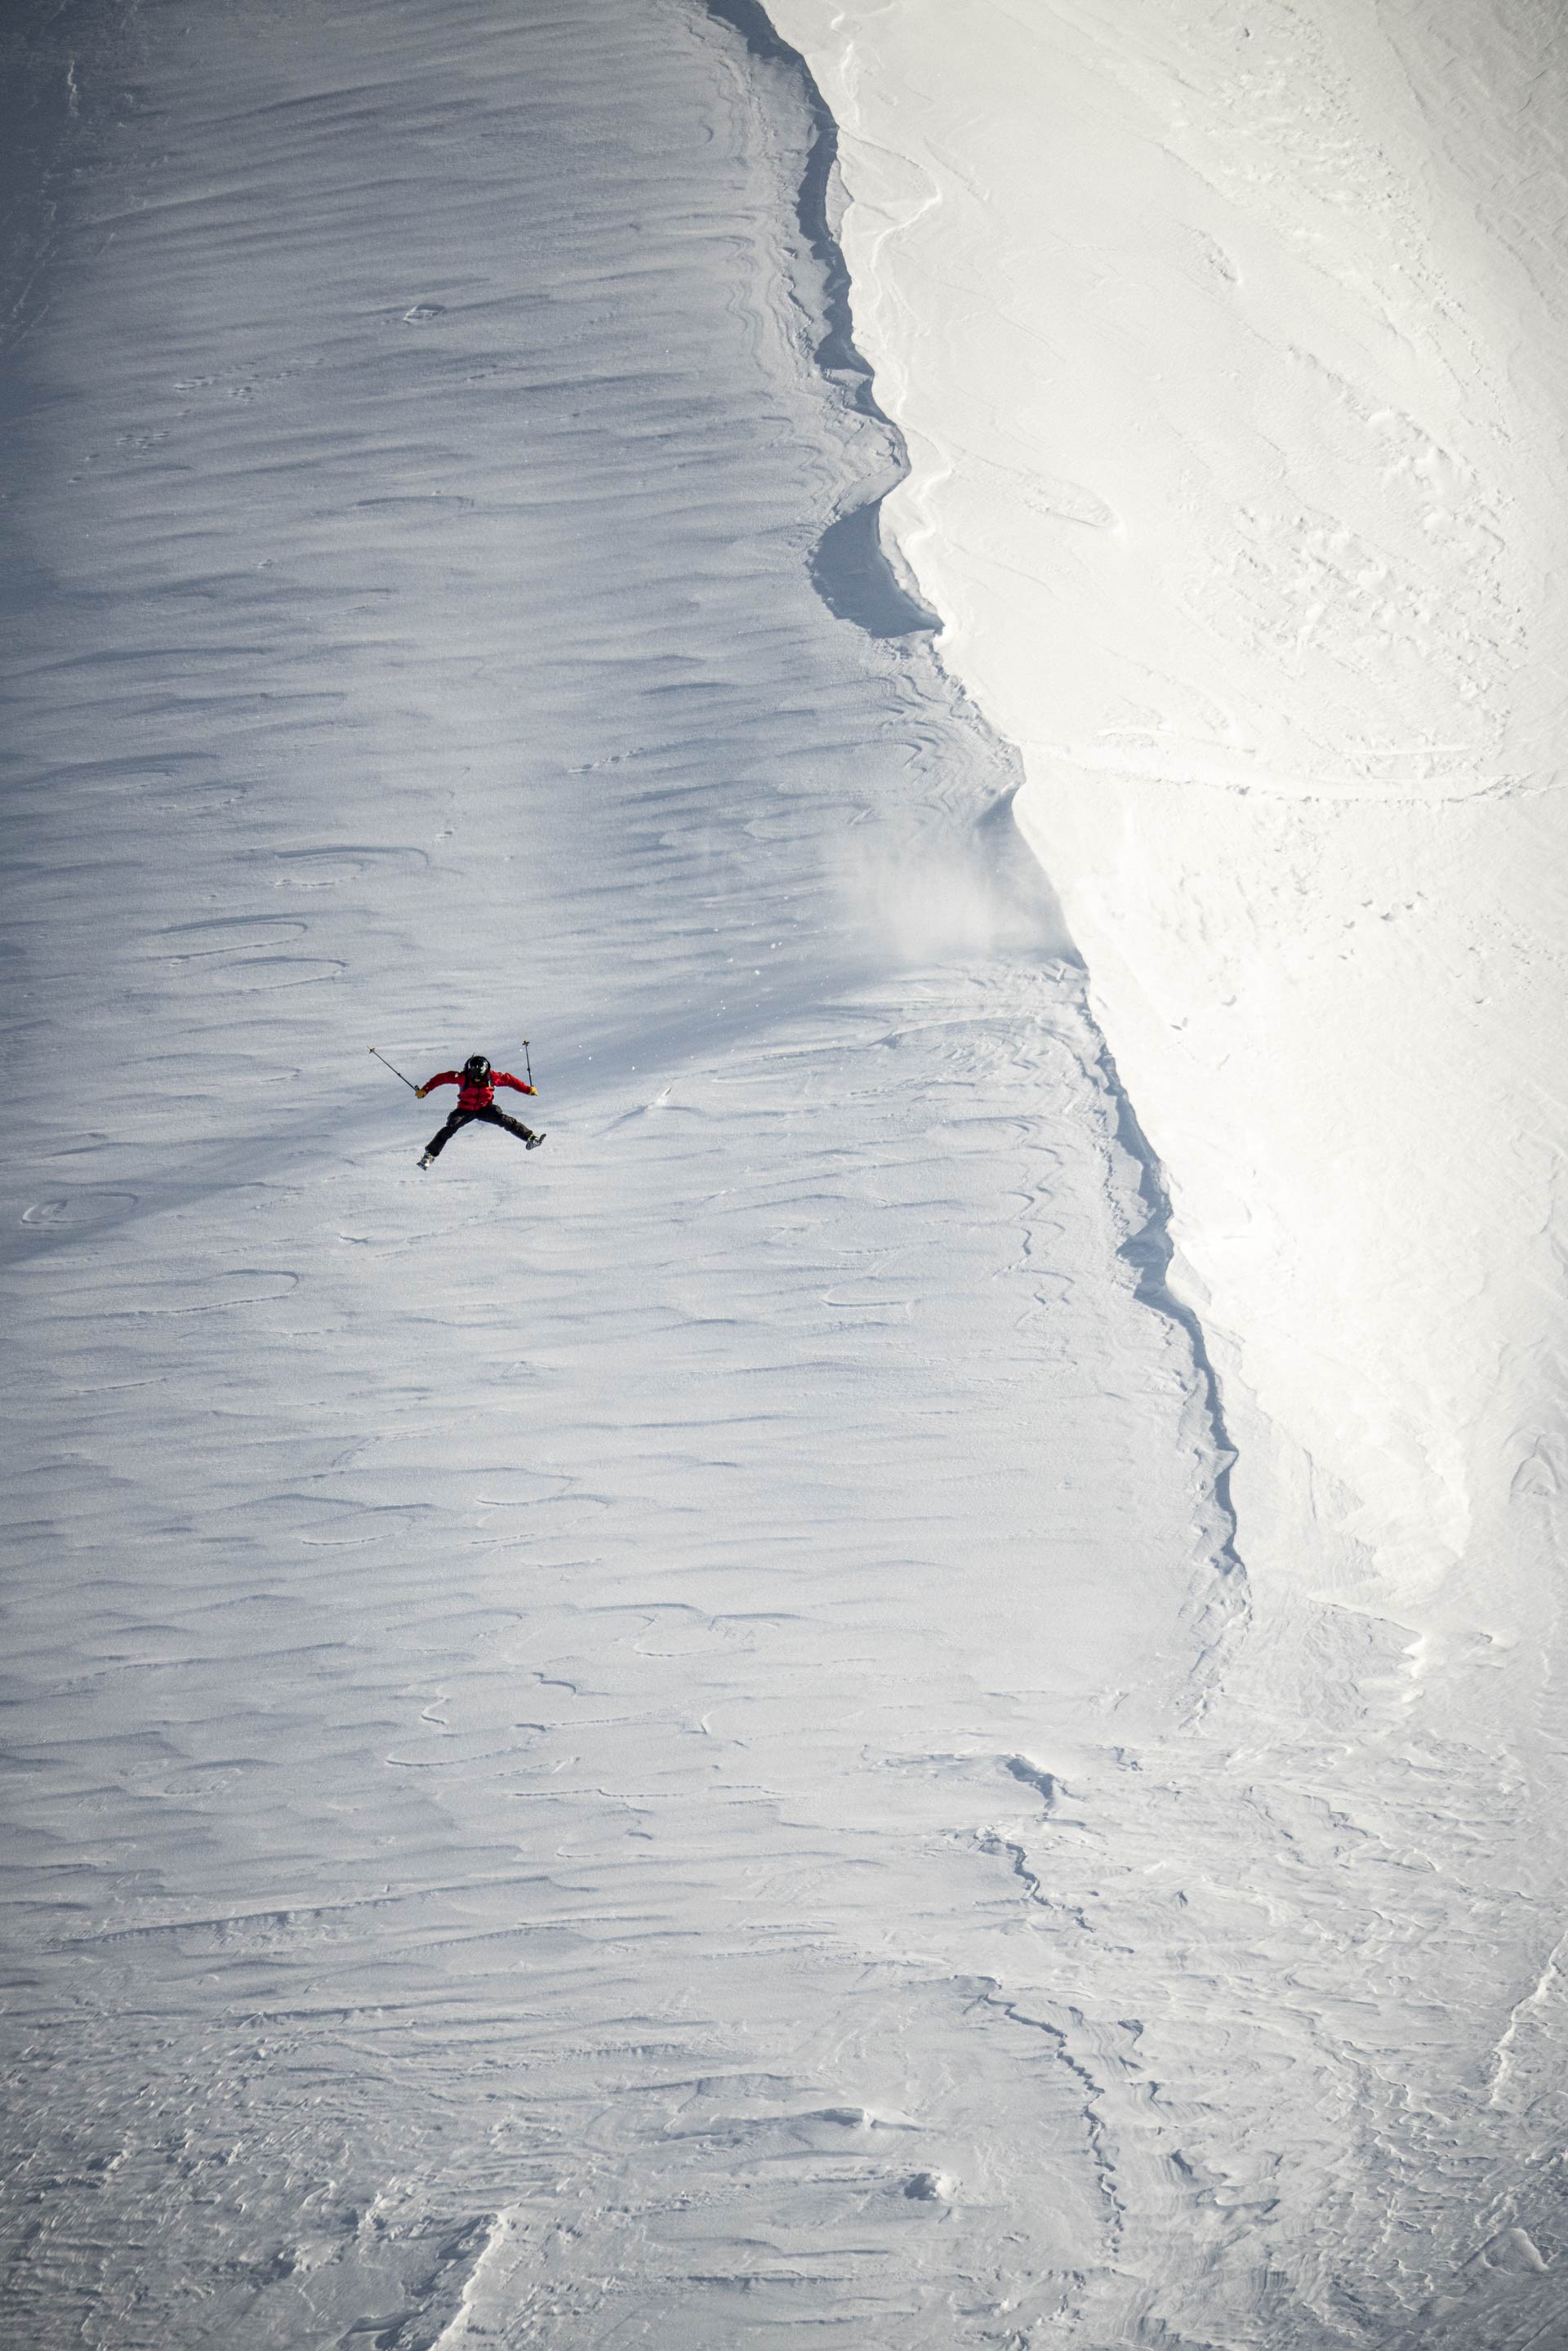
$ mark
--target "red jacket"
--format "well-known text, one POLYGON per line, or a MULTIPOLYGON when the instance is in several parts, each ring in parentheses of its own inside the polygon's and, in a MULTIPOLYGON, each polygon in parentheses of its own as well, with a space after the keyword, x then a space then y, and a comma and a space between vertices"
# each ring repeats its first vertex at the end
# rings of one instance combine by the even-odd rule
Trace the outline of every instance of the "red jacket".
POLYGON ((451 1083, 459 1086, 458 1108, 467 1113, 490 1106, 497 1086, 507 1087, 525 1094, 535 1094, 537 1090, 508 1073, 493 1070, 488 1081, 482 1085, 475 1085, 465 1080, 461 1071, 450 1070, 434 1075, 420 1091, 423 1095, 437 1087, 451 1083))

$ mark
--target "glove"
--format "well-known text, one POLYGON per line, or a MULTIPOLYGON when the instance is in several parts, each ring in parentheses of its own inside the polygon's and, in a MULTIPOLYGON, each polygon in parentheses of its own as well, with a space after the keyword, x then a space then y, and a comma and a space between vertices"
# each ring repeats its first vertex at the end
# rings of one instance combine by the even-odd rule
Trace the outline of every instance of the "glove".
POLYGON ((538 1089, 531 1084, 526 1084, 524 1091, 530 1095, 537 1096, 538 1089))
POLYGON ((424 1099, 429 1089, 423 1084, 415 1088, 416 1099, 424 1099))

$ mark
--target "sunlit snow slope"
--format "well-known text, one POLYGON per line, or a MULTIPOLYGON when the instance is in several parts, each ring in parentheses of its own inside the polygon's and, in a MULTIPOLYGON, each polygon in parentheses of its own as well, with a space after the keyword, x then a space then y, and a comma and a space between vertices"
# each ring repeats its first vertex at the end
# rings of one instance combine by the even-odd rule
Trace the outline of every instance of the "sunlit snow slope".
POLYGON ((1050 912, 1009 854, 1011 767, 915 633, 876 639, 829 606, 904 629, 918 609, 838 576, 858 503, 897 472, 898 447, 863 400, 809 203, 826 160, 808 86, 752 10, 665 0, 224 0, 13 11, 7 492, 7 1557, 10 2193, 3 2215, 7 2328, 29 2351, 744 2346, 1496 2346, 1554 2339, 1557 1859, 1526 1769, 1552 1742, 1542 1709, 1457 1736, 1408 1708, 1400 1635, 1365 1617, 1249 1608, 1202 1332, 1166 1293, 1162 1195, 1050 912), (515 1068, 530 1039, 546 1149, 470 1132, 419 1175, 434 1117, 368 1054, 423 1075, 478 1046, 515 1068))
MULTIPOLYGON (((1552 2179, 1565 2115, 1543 2085, 1563 2073, 1563 773, 1564 75, 1559 10, 1510 0, 1362 7, 1348 0, 777 0, 841 124, 856 331, 914 461, 885 517, 946 628, 943 656, 1024 761, 1019 820, 1058 886, 1107 1034, 1174 1200, 1175 1286, 1200 1315, 1239 1458, 1231 1484, 1255 1616, 1230 1696, 1281 1722, 1354 1723, 1302 1777, 1320 1798, 1379 1788, 1407 1819, 1405 1868, 1427 1873, 1433 1927, 1406 1938, 1434 2016, 1388 2138, 1474 2168, 1479 2233, 1531 2200, 1517 2173, 1468 2146, 1467 2105, 1515 2121, 1532 2192, 1552 2179)), ((1355 2339, 1385 2323, 1358 2292, 1335 2313, 1355 2339)), ((1405 2220, 1390 2217, 1384 2242, 1397 2267, 1413 2259, 1405 2220)), ((1357 2269, 1336 2220, 1322 2256, 1343 2277, 1357 2269)), ((1365 1949, 1367 1998, 1397 1974, 1365 1949)), ((1543 2340, 1516 2307, 1498 2340, 1543 2340)), ((1456 2339, 1492 2340, 1468 2304, 1456 2339)))
MULTIPOLYGON (((1026 765, 1019 814, 1060 890, 1112 1043, 1173 1186, 1186 1293, 1201 1304, 1228 1370, 1263 1410, 1239 1473, 1253 1549, 1297 1573, 1303 1529, 1364 1547, 1381 1598, 1438 1639, 1449 1622, 1418 1613, 1458 1566, 1458 1621, 1484 1620, 1500 1579, 1534 1581, 1542 1548, 1534 1506, 1563 1482, 1563 418, 1568 390, 1567 91, 1559 10, 1525 0, 971 1, 958 16, 940 0, 779 0, 780 25, 807 49, 844 128, 857 328, 915 461, 888 515, 947 630, 946 655, 1026 765), (1310 1501, 1278 1492, 1306 1464, 1310 1501)), ((1540 1593, 1510 1594, 1519 1630, 1541 1636, 1540 1593)))

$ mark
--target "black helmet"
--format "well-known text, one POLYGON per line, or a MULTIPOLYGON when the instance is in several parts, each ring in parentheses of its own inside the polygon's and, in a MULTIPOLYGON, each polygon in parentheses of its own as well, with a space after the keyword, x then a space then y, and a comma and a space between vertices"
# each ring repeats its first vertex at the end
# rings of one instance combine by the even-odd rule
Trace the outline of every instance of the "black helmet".
POLYGON ((491 1075, 491 1064, 486 1057, 480 1054, 473 1054, 465 1064, 464 1076, 469 1082, 481 1085, 488 1081, 491 1075))

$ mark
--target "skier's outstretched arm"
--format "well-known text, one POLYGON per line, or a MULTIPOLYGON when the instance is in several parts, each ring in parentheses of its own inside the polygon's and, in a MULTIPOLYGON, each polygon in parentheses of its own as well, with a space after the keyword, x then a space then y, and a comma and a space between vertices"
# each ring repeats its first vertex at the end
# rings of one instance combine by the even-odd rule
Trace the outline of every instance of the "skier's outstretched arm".
POLYGON ((457 1084, 461 1082, 458 1071, 449 1070, 436 1074, 415 1090, 417 1098, 422 1099, 437 1087, 449 1083, 457 1084))
POLYGON ((492 1072, 493 1082, 497 1087, 507 1086, 527 1095, 537 1095, 537 1088, 517 1079, 510 1073, 492 1072))

